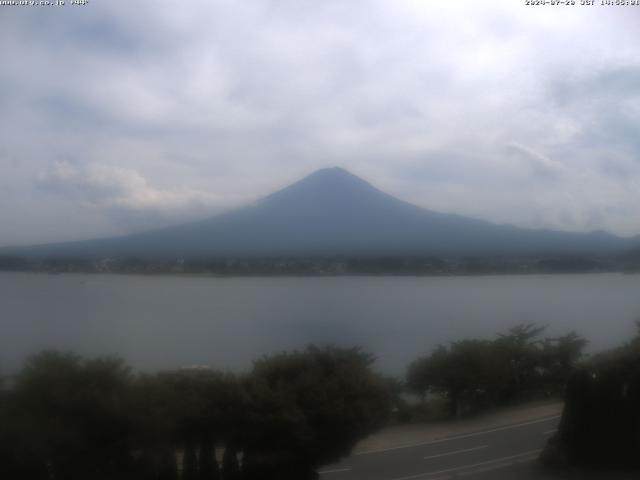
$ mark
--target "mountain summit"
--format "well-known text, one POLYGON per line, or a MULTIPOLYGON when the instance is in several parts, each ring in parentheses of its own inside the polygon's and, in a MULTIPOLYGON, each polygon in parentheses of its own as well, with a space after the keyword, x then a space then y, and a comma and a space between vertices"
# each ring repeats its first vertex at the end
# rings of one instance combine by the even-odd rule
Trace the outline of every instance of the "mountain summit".
POLYGON ((320 169, 313 173, 293 184, 267 197, 267 201, 297 201, 303 198, 311 200, 323 200, 337 197, 348 202, 372 195, 386 195, 365 181, 342 168, 338 167, 320 169))
POLYGON ((318 171, 252 205, 201 221, 129 236, 20 249, 20 253, 42 256, 206 258, 274 256, 383 255, 416 255, 425 254, 448 255, 555 253, 610 253, 626 247, 629 241, 609 234, 601 233, 573 233, 544 230, 523 229, 427 210, 402 201, 379 190, 367 182, 341 168, 326 168, 318 171))

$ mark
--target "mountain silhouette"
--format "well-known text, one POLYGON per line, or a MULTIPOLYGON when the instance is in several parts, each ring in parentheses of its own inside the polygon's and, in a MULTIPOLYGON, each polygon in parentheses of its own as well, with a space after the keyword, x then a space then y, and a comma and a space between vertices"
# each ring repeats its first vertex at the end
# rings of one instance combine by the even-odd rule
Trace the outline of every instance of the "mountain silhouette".
POLYGON ((255 204, 201 221, 128 236, 23 248, 20 253, 44 256, 204 258, 209 257, 228 257, 429 254, 446 255, 564 253, 609 253, 629 247, 631 241, 604 232, 578 233, 518 228, 460 216, 436 212, 407 203, 383 192, 342 168, 328 168, 317 171, 297 182, 264 198, 255 204))

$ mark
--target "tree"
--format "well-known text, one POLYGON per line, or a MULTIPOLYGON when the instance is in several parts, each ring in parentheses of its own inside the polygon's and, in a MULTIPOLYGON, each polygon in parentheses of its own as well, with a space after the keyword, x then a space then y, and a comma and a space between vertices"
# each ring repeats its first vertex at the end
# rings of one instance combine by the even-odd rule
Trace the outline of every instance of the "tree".
POLYGON ((157 375, 142 375, 136 378, 132 388, 131 414, 135 421, 134 436, 134 441, 140 453, 140 469, 147 474, 149 479, 178 480, 178 470, 176 453, 182 440, 179 420, 182 413, 180 393, 174 387, 164 374, 157 375))
MULTIPOLYGON (((13 441, 17 458, 22 458, 32 478, 42 478, 32 472, 46 472, 47 477, 63 478, 71 480, 87 478, 130 478, 134 473, 133 449, 131 443, 133 425, 129 411, 129 389, 132 379, 129 369, 119 359, 103 358, 83 362, 78 356, 53 352, 44 352, 29 359, 25 367, 17 378, 10 400, 11 416, 17 427, 13 441)), ((27 478, 26 474, 15 478, 27 478)))
POLYGON ((198 462, 199 480, 220 480, 220 471, 215 455, 213 442, 207 436, 201 441, 198 457, 198 462))
POLYGON ((241 476, 240 467, 238 462, 237 453, 236 449, 231 445, 227 445, 224 451, 222 463, 222 480, 240 480, 241 476))
POLYGON ((568 379, 574 370, 578 362, 583 357, 583 351, 588 342, 574 332, 570 332, 569 334, 553 338, 546 338, 543 343, 542 348, 542 361, 544 388, 551 394, 562 393, 568 379))
POLYGON ((548 442, 541 459, 547 464, 632 469, 640 471, 640 386, 640 325, 638 325, 638 333, 635 338, 621 347, 596 355, 582 365, 571 374, 565 395, 565 405, 557 434, 548 442))
POLYGON ((536 387, 536 381, 541 371, 536 369, 542 365, 541 350, 542 340, 540 336, 547 328, 533 324, 522 324, 511 328, 506 334, 499 334, 496 344, 504 361, 508 368, 508 372, 501 394, 503 402, 513 401, 518 394, 536 387))
POLYGON ((235 376, 208 369, 183 369, 140 378, 136 384, 138 392, 137 397, 140 401, 136 417, 144 420, 138 431, 147 432, 143 442, 151 457, 166 458, 166 451, 173 452, 183 450, 183 477, 187 478, 214 479, 219 477, 219 469, 214 456, 214 438, 223 441, 232 440, 237 434, 236 429, 244 411, 243 394, 241 387, 235 376))
POLYGON ((182 476, 183 480, 198 480, 198 463, 196 451, 196 448, 193 441, 186 441, 184 448, 183 463, 183 467, 182 476))
POLYGON ((243 470, 251 477, 260 474, 260 478, 303 479, 316 478, 315 469, 320 465, 337 460, 350 452, 357 441, 379 427, 388 416, 390 399, 383 379, 371 371, 373 358, 357 349, 319 348, 311 346, 304 352, 285 353, 264 358, 256 362, 246 384, 249 400, 245 429, 246 435, 242 438, 243 470))
POLYGON ((240 378, 209 370, 198 369, 134 376, 121 360, 108 357, 86 360, 72 354, 46 352, 30 358, 10 390, 0 390, 0 463, 4 475, 22 480, 76 480, 88 478, 99 480, 178 480, 177 454, 182 451, 182 480, 214 480, 222 475, 225 480, 238 480, 242 478, 315 479, 317 466, 347 454, 356 442, 382 424, 388 414, 390 401, 388 382, 371 370, 372 357, 356 349, 320 348, 310 347, 305 351, 266 357, 256 362, 250 375, 240 378), (215 440, 226 446, 221 473, 214 455, 215 440), (242 453, 242 473, 238 460, 242 453))
POLYGON ((457 342, 453 342, 448 348, 441 345, 429 356, 420 358, 410 365, 407 376, 407 381, 412 391, 423 396, 428 392, 442 394, 449 400, 449 410, 451 416, 458 416, 466 411, 473 410, 493 401, 504 377, 504 365, 496 355, 497 351, 492 342, 479 340, 465 340, 457 342))
MULTIPOLYGON (((179 480, 178 469, 175 452, 171 449, 164 449, 160 454, 160 464, 156 474, 150 478, 156 478, 159 480, 179 480)), ((149 472, 148 468, 144 471, 149 472)))
POLYGON ((406 377, 408 390, 424 398, 428 393, 439 394, 448 399, 451 417, 490 405, 510 403, 521 397, 561 392, 569 375, 582 354, 586 341, 573 332, 564 336, 542 339, 541 335, 546 328, 530 324, 523 324, 512 328, 494 340, 465 340, 454 342, 447 346, 439 346, 429 355, 418 359, 410 364, 406 377))

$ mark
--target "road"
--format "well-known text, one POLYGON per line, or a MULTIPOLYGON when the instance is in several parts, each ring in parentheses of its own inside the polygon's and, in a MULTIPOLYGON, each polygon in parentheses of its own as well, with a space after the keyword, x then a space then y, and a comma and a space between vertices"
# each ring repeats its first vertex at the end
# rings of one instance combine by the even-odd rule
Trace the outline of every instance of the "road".
POLYGON ((513 476, 515 471, 522 473, 523 464, 530 470, 535 466, 535 461, 547 439, 556 429, 559 417, 555 415, 522 422, 411 445, 364 452, 354 455, 337 464, 320 471, 321 480, 443 480, 456 477, 483 478, 489 473, 491 479, 506 478, 526 478, 519 476, 513 476))
MULTIPOLYGON (((415 444, 357 453, 339 463, 323 469, 319 471, 321 480, 444 480, 458 478, 467 478, 473 480, 544 480, 557 477, 538 465, 536 460, 547 439, 555 432, 559 419, 559 415, 552 415, 509 425, 505 425, 415 444)), ((588 475, 577 474, 577 478, 613 478, 609 475, 588 475)), ((565 472, 561 478, 576 477, 565 472)))

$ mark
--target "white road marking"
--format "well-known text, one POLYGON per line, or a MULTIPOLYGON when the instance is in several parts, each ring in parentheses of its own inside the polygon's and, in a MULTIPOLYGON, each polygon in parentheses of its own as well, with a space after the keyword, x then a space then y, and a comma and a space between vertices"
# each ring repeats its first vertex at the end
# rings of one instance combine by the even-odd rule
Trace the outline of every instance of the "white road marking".
POLYGON ((508 462, 504 462, 478 468, 475 468, 468 471, 457 474, 454 474, 454 477, 450 476, 449 475, 449 479, 459 476, 459 477, 463 477, 485 473, 503 468, 508 467, 512 465, 517 462, 512 462, 506 461, 508 462))
POLYGON ((501 468, 505 466, 509 466, 510 464, 508 460, 516 459, 520 457, 536 455, 542 451, 538 449, 496 459, 480 462, 474 464, 464 465, 432 472, 428 472, 407 476, 395 478, 391 480, 409 480, 438 475, 445 473, 456 472, 460 472, 492 464, 495 464, 486 471, 497 468, 501 468))
POLYGON ((429 459, 436 458, 453 455, 463 453, 474 451, 486 448, 488 448, 488 445, 484 445, 480 446, 470 448, 445 453, 427 456, 424 457, 425 460, 429 459))
POLYGON ((547 417, 540 419, 521 423, 508 425, 468 434, 457 435, 446 438, 439 439, 431 441, 422 442, 394 447, 378 449, 355 453, 354 456, 366 455, 371 454, 380 453, 402 449, 424 446, 473 437, 489 433, 517 428, 534 424, 546 422, 560 418, 560 414, 555 416, 547 417))
POLYGON ((553 430, 549 430, 542 433, 542 435, 547 435, 552 434, 558 431, 556 430, 558 429, 551 429, 553 430))
POLYGON ((351 468, 343 468, 341 469, 336 469, 320 471, 318 473, 319 475, 335 473, 350 471, 351 471, 351 468))

